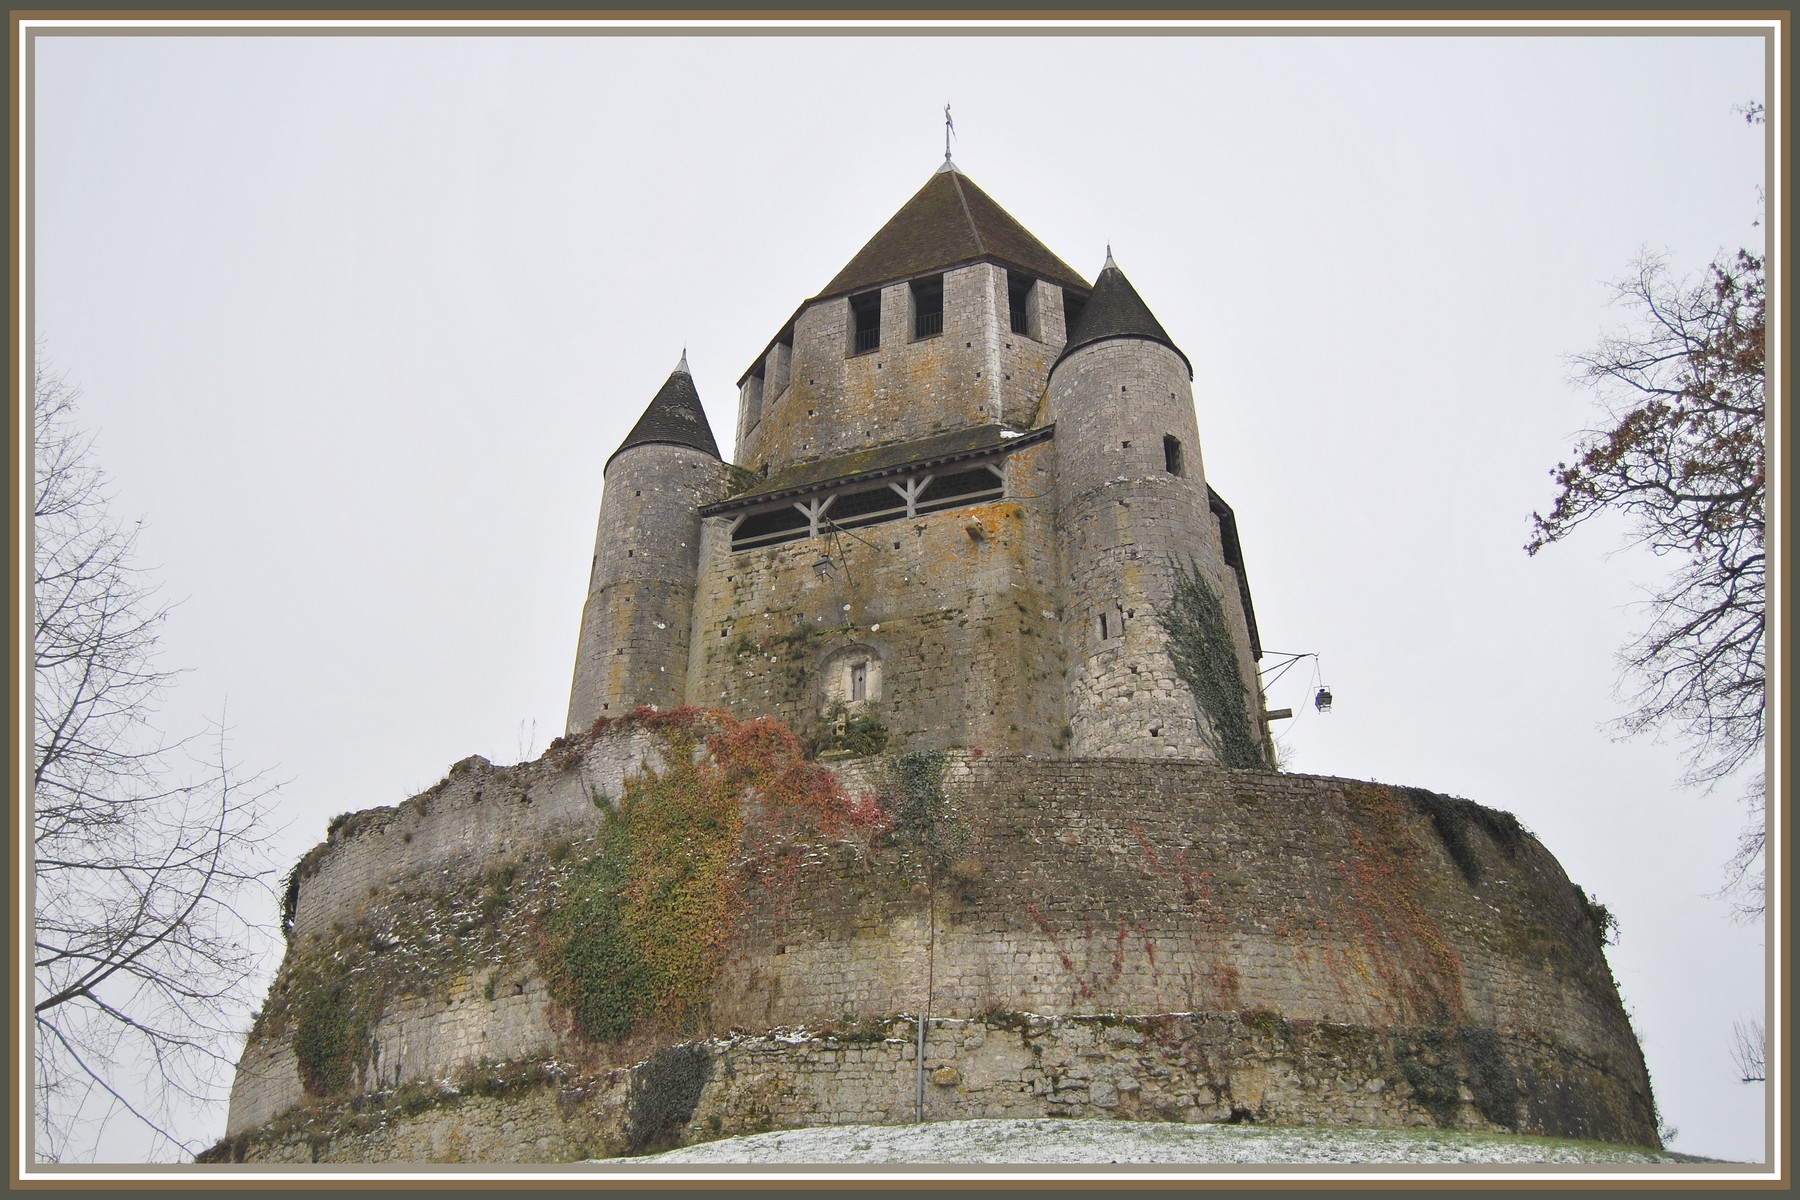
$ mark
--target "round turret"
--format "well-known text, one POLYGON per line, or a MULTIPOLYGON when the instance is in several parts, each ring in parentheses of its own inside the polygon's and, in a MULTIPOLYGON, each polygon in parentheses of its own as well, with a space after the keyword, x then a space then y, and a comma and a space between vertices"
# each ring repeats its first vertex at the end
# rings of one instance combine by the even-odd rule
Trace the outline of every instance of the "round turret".
POLYGON ((1043 419, 1053 423, 1064 602, 1062 630, 1069 671, 1071 755, 1172 756, 1207 759, 1231 766, 1267 766, 1261 710, 1248 625, 1237 572, 1226 561, 1213 499, 1204 477, 1191 385, 1191 367, 1113 260, 1109 249, 1105 266, 1049 380, 1043 419))
POLYGON ((675 707, 685 701, 689 633, 700 546, 700 507, 722 497, 723 473, 719 454, 684 356, 604 469, 604 486, 588 595, 583 615, 567 725, 570 734, 586 731, 598 717, 617 717, 639 706, 675 707))

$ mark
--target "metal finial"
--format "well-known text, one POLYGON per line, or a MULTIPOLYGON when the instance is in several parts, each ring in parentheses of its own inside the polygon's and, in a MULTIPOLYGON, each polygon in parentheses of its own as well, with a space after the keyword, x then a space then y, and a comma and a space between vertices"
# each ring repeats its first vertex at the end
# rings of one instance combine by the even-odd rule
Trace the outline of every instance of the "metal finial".
POLYGON ((945 159, 947 163, 951 161, 951 136, 954 130, 953 120, 951 116, 951 105, 947 102, 944 108, 946 131, 946 142, 945 159))
POLYGON ((1109 242, 1106 248, 1106 258, 1102 269, 1117 269, 1113 256, 1111 247, 1109 242))
POLYGON ((687 360, 686 349, 684 345, 681 355, 680 361, 675 369, 674 373, 679 374, 691 374, 687 360))

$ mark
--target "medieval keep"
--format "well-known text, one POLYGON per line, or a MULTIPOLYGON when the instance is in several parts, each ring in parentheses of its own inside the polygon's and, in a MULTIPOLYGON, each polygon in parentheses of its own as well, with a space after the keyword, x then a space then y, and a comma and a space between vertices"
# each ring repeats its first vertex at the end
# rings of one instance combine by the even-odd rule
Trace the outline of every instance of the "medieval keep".
POLYGON ((1188 360, 1111 258, 1090 286, 948 161, 817 296, 801 305, 742 377, 733 466, 724 465, 683 359, 607 465, 595 557, 574 675, 568 732, 643 705, 697 705, 781 716, 801 728, 838 706, 867 710, 909 748, 972 746, 1045 754, 1180 758, 1266 766, 1256 627, 1232 510, 1206 483, 1188 360), (1210 671, 1231 694, 1202 693, 1224 711, 1209 713, 1176 669, 1161 620, 1184 568, 1207 583, 1229 636, 1210 671), (761 650, 799 625, 814 634, 807 693, 784 693, 761 650))
POLYGON ((1607 916, 1512 815, 1419 788, 1277 772, 1256 667, 1261 649, 1235 513, 1206 481, 1190 360, 1108 252, 1091 282, 1055 255, 947 160, 818 294, 800 304, 743 374, 729 462, 709 425, 685 356, 603 467, 604 491, 564 735, 537 761, 502 767, 471 757, 418 797, 341 816, 290 875, 284 918, 289 950, 239 1061, 225 1138, 202 1158, 235 1161, 570 1161, 801 1125, 1030 1116, 1486 1129, 1656 1145, 1649 1079, 1603 953, 1607 916))

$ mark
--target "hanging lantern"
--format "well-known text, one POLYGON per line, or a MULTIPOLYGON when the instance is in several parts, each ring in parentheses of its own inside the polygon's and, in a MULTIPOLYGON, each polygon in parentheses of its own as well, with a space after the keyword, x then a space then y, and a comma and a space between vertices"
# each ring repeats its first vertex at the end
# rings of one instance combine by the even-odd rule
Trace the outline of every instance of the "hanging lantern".
POLYGON ((1321 713, 1330 712, 1333 701, 1332 694, 1328 687, 1321 686, 1314 699, 1316 709, 1321 713))
POLYGON ((835 568, 829 556, 825 555, 813 564, 813 569, 818 578, 822 580, 832 578, 835 568))

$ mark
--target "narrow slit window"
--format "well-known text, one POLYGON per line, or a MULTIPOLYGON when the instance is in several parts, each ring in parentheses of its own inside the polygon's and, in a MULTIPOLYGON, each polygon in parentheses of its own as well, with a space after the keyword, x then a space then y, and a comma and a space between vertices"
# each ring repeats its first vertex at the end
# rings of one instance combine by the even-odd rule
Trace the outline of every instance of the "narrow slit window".
POLYGON ((867 662, 859 662, 852 665, 850 676, 850 689, 852 702, 861 702, 867 700, 867 662))
POLYGON ((1170 434, 1163 439, 1163 443, 1165 454, 1165 465, 1167 473, 1176 476, 1183 475, 1183 453, 1180 441, 1170 434))
POLYGON ((943 275, 936 275, 912 281, 910 286, 914 318, 914 339, 922 339, 937 336, 943 332, 944 311, 943 306, 943 275))
POLYGON ((1101 640, 1106 640, 1110 637, 1108 619, 1107 613, 1102 612, 1099 616, 1099 628, 1101 640))
POLYGON ((871 291, 850 297, 852 354, 860 354, 875 350, 880 346, 880 291, 871 291))

